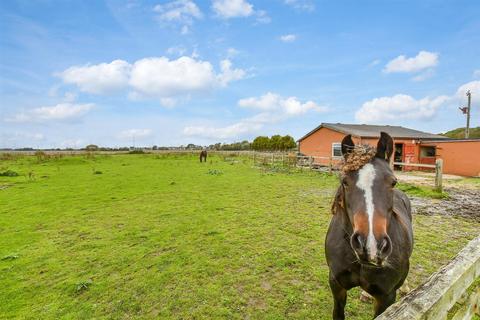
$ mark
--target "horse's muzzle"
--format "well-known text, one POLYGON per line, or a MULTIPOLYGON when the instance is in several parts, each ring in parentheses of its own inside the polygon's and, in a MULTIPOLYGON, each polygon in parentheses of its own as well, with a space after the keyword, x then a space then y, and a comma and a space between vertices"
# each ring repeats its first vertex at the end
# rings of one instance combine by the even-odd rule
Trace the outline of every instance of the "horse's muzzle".
POLYGON ((381 267, 383 263, 392 252, 392 245, 390 237, 387 235, 385 235, 378 240, 376 238, 373 244, 374 247, 367 245, 367 237, 363 236, 360 232, 355 232, 352 236, 350 240, 351 246, 359 260, 360 264, 372 265, 381 267))

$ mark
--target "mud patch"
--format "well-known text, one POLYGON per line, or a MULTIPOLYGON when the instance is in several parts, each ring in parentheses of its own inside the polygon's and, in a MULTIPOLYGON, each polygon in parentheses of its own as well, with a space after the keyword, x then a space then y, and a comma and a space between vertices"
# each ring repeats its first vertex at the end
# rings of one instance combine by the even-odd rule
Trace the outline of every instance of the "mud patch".
POLYGON ((409 197, 412 203, 413 212, 417 214, 428 215, 460 216, 480 221, 480 190, 449 188, 445 190, 450 196, 446 199, 432 199, 415 197, 411 196, 409 197))

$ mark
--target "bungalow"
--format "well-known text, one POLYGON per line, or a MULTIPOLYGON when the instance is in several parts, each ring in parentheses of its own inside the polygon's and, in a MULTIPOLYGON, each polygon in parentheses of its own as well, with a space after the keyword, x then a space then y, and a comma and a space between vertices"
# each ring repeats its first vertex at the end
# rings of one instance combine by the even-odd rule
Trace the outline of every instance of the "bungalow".
MULTIPOLYGON (((447 137, 398 126, 330 123, 323 123, 298 140, 300 153, 310 156, 315 156, 315 163, 327 165, 331 162, 337 163, 342 159, 341 148, 341 141, 345 135, 351 134, 355 144, 367 144, 375 146, 382 131, 388 133, 394 140, 394 149, 393 162, 434 164, 437 159, 444 159, 444 173, 466 176, 480 176, 480 139, 451 139, 447 137)), ((413 169, 406 167, 395 167, 400 170, 413 169)))

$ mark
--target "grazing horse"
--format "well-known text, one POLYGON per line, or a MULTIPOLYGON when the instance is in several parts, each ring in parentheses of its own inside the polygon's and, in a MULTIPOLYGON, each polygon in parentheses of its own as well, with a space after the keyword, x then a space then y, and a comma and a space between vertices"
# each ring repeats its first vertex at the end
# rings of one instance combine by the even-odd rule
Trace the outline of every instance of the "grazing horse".
POLYGON ((413 247, 412 217, 410 201, 404 193, 394 188, 397 181, 389 165, 393 149, 393 139, 386 133, 382 132, 376 149, 366 146, 355 146, 350 134, 342 140, 342 152, 344 156, 344 165, 340 185, 336 193, 332 209, 333 216, 326 237, 326 257, 329 268, 329 282, 334 300, 333 319, 345 319, 344 311, 347 297, 347 290, 359 286, 375 298, 375 317, 382 313, 389 306, 395 302, 396 292, 404 282, 409 270, 409 260, 413 247))
POLYGON ((200 154, 200 162, 204 162, 202 161, 206 162, 207 160, 207 152, 206 150, 202 150, 200 154))

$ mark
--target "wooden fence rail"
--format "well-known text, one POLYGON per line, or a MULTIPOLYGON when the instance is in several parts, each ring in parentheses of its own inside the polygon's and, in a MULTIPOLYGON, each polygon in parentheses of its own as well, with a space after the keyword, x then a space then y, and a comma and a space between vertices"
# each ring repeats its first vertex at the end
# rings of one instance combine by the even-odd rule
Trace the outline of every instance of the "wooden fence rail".
MULTIPOLYGON (((391 306, 382 314, 375 319, 377 320, 440 320, 447 319, 447 315, 449 311, 462 297, 475 280, 480 278, 480 236, 471 241, 452 261, 430 277, 424 284, 411 292, 398 302, 391 306)), ((468 298, 464 299, 464 304, 453 317, 453 319, 471 319, 474 313, 479 314, 480 294, 477 288, 468 298)))
POLYGON ((435 165, 430 164, 410 163, 397 162, 393 162, 393 165, 397 166, 412 167, 427 168, 431 168, 435 169, 435 189, 441 192, 443 189, 443 182, 442 184, 443 176, 443 160, 441 159, 437 159, 435 163, 435 165))

